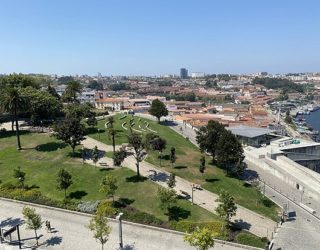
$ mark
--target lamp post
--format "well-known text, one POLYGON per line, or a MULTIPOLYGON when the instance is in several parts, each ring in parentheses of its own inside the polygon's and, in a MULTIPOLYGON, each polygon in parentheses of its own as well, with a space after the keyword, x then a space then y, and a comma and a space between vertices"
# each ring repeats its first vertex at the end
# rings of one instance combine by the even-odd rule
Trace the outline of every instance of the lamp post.
POLYGON ((302 190, 301 195, 301 201, 300 201, 302 204, 303 198, 304 190, 302 190))
POLYGON ((193 199, 194 188, 194 184, 191 184, 191 190, 192 188, 191 192, 192 190, 191 195, 192 206, 194 204, 193 199))
POLYGON ((122 229, 122 219, 123 213, 119 213, 118 217, 117 215, 116 218, 118 220, 119 226, 119 249, 122 250, 123 250, 123 244, 122 229))

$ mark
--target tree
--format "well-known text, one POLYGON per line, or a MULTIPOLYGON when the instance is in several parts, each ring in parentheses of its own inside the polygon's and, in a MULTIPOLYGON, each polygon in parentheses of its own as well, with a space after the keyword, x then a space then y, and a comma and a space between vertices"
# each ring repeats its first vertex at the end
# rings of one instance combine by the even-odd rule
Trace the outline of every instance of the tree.
POLYGON ((113 151, 113 155, 115 152, 115 142, 116 144, 115 140, 116 132, 117 132, 114 128, 114 118, 113 116, 109 116, 107 120, 108 134, 112 141, 113 151))
POLYGON ((36 79, 27 75, 21 74, 11 74, 2 78, 0 82, 0 89, 11 88, 24 88, 30 86, 34 88, 34 89, 38 89, 40 88, 39 84, 34 80, 36 79))
POLYGON ((123 147, 118 150, 114 152, 113 157, 113 161, 115 166, 121 166, 122 163, 126 157, 127 157, 128 153, 125 149, 124 147, 123 147))
POLYGON ((171 173, 167 182, 168 187, 173 188, 176 186, 176 178, 175 180, 176 175, 173 173, 171 173))
POLYGON ((85 128, 84 126, 78 118, 74 117, 68 117, 70 118, 66 119, 55 127, 56 137, 61 140, 70 145, 72 149, 73 154, 74 156, 75 151, 75 147, 80 144, 81 141, 84 140, 85 128))
POLYGON ((72 80, 68 82, 67 85, 66 89, 63 95, 63 99, 66 101, 75 103, 78 102, 77 99, 77 95, 82 93, 82 87, 80 83, 74 80, 72 80))
POLYGON ((48 93, 52 96, 58 100, 60 100, 60 96, 57 92, 56 89, 49 84, 48 83, 47 89, 47 93, 48 93))
POLYGON ((21 188, 24 188, 24 184, 25 178, 26 173, 22 171, 21 170, 20 166, 16 169, 14 169, 14 178, 16 178, 21 188))
POLYGON ((293 123, 292 122, 292 118, 291 118, 289 110, 286 112, 285 122, 289 124, 293 123))
POLYGON ((159 152, 160 166, 161 168, 162 152, 166 147, 166 140, 159 137, 158 137, 156 138, 152 141, 151 140, 151 145, 153 150, 157 150, 159 152))
POLYGON ((34 208, 24 207, 22 211, 22 213, 24 217, 27 229, 32 230, 34 230, 36 238, 36 242, 37 246, 39 245, 38 241, 37 230, 39 230, 42 226, 42 219, 40 215, 36 213, 35 209, 34 208))
POLYGON ((112 175, 106 175, 102 180, 100 187, 100 192, 105 192, 107 197, 112 196, 114 202, 114 195, 116 191, 118 188, 117 183, 117 179, 112 175))
POLYGON ((151 142, 155 139, 159 137, 159 136, 153 133, 147 133, 144 138, 144 139, 143 143, 146 150, 148 150, 152 149, 151 146, 151 142))
POLYGON ((64 190, 64 196, 66 200, 67 194, 66 196, 66 191, 72 184, 72 178, 71 174, 67 171, 63 169, 62 169, 58 172, 57 183, 57 189, 60 190, 64 190))
POLYGON ((104 246, 108 240, 108 238, 111 232, 111 228, 108 224, 108 218, 102 214, 100 213, 96 213, 92 218, 88 227, 94 234, 93 237, 101 243, 102 250, 104 249, 104 246))
POLYGON ((94 114, 91 115, 93 116, 88 117, 86 123, 87 121, 88 126, 89 126, 93 127, 97 125, 97 120, 94 114))
POLYGON ((158 187, 158 195, 160 202, 160 208, 164 210, 166 209, 168 210, 172 205, 176 203, 177 195, 176 196, 176 191, 173 189, 169 189, 162 187, 158 187))
POLYGON ((128 140, 129 146, 133 147, 134 151, 134 156, 136 160, 137 174, 138 177, 140 177, 139 165, 142 161, 145 154, 144 151, 144 145, 142 142, 142 137, 139 135, 135 133, 132 133, 128 135, 128 140))
POLYGON ((200 161, 200 163, 199 170, 202 175, 204 174, 206 167, 205 168, 206 161, 204 156, 201 156, 200 161))
POLYGON ((229 131, 225 130, 223 134, 218 141, 216 153, 217 155, 217 161, 221 166, 222 167, 226 169, 229 174, 230 170, 232 174, 237 172, 236 168, 242 166, 238 164, 240 164, 243 162, 244 158, 242 145, 241 144, 235 135, 234 135, 229 131))
POLYGON ((91 89, 98 90, 103 90, 103 84, 98 82, 99 81, 93 80, 91 81, 90 81, 87 87, 91 89))
POLYGON ((158 119, 158 123, 160 123, 160 118, 168 115, 168 111, 164 103, 159 100, 160 99, 155 99, 154 101, 153 99, 151 106, 149 110, 149 114, 156 117, 158 119))
POLYGON ((190 246, 193 246, 200 250, 207 250, 212 247, 214 247, 215 238, 217 237, 217 234, 212 231, 211 229, 204 227, 200 229, 198 226, 191 234, 188 234, 184 236, 184 240, 190 244, 190 246))
POLYGON ((97 161, 98 163, 99 157, 99 151, 96 145, 92 151, 92 159, 95 165, 96 165, 97 161))
POLYGON ((177 157, 176 156, 176 151, 175 147, 171 147, 170 154, 170 161, 172 165, 173 167, 173 165, 176 161, 177 157))
POLYGON ((213 159, 213 161, 215 160, 216 152, 218 148, 218 142, 220 138, 225 130, 224 126, 218 122, 210 120, 207 125, 200 128, 197 132, 196 139, 200 149, 202 152, 206 152, 210 153, 213 159))
POLYGON ((220 203, 216 209, 217 214, 228 223, 230 222, 230 218, 236 214, 237 207, 234 201, 234 199, 227 191, 223 190, 221 190, 219 196, 219 197, 216 201, 220 202, 220 203))
MULTIPOLYGON (((9 112, 12 116, 12 126, 15 122, 16 131, 17 143, 17 150, 21 150, 20 134, 19 130, 18 117, 18 111, 23 109, 24 108, 25 100, 20 94, 18 88, 13 87, 9 88, 9 87, 5 89, 3 93, 0 97, 0 103, 1 109, 5 112, 9 112)), ((13 130, 13 125, 12 128, 13 130)))

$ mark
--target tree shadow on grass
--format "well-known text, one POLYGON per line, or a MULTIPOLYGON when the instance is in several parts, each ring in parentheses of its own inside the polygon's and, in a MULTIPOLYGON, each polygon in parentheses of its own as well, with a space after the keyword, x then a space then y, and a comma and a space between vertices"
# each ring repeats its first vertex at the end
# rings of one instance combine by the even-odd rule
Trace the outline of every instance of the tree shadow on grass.
POLYGON ((173 168, 178 169, 186 169, 188 167, 186 166, 176 166, 173 168))
MULTIPOLYGON (((170 160, 170 155, 166 154, 167 155, 162 155, 161 158, 163 160, 170 160)), ((158 159, 160 159, 160 155, 158 155, 158 159)))
POLYGON ((67 147, 67 144, 60 142, 47 142, 49 143, 42 144, 35 147, 36 150, 42 152, 50 152, 55 151, 59 149, 63 149, 63 148, 67 147))
POLYGON ((105 172, 114 170, 114 168, 100 168, 99 171, 101 172, 105 172))
POLYGON ((136 200, 133 199, 125 198, 122 198, 118 199, 119 200, 113 202, 113 206, 116 208, 124 208, 130 205, 136 200))
MULTIPOLYGON (((14 131, 0 131, 0 139, 7 137, 16 136, 16 132, 14 131)), ((30 131, 22 130, 19 131, 20 136, 23 135, 30 134, 30 131)))
POLYGON ((218 179, 216 178, 206 178, 205 181, 208 182, 213 183, 221 180, 218 179))
POLYGON ((190 211, 187 210, 177 206, 173 206, 173 207, 168 208, 168 210, 167 214, 169 218, 170 221, 178 221, 182 219, 186 219, 191 215, 190 211))
POLYGON ((69 194, 69 198, 74 199, 80 199, 87 195, 88 194, 87 192, 82 190, 80 192, 79 190, 77 191, 72 192, 69 194))
POLYGON ((141 176, 133 175, 135 176, 127 177, 126 180, 128 182, 136 183, 139 182, 143 182, 147 180, 148 178, 141 176))
MULTIPOLYGON (((97 134, 98 132, 98 128, 94 127, 89 127, 86 129, 86 133, 90 135, 91 134, 97 134)), ((100 134, 106 133, 104 132, 107 130, 103 129, 100 129, 100 134)))
POLYGON ((251 224, 242 220, 243 219, 238 219, 240 220, 236 220, 232 223, 232 227, 236 229, 238 228, 239 229, 244 229, 249 230, 251 228, 251 224))

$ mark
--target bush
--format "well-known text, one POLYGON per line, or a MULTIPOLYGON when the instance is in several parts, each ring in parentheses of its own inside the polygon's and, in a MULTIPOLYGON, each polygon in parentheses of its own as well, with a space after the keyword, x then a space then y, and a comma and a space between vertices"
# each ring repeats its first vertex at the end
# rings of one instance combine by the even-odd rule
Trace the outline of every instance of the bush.
POLYGON ((77 206, 77 211, 81 211, 80 212, 92 214, 95 213, 100 202, 101 201, 81 201, 77 206))
POLYGON ((0 190, 9 190, 14 189, 17 187, 15 185, 10 182, 9 182, 2 184, 0 190))
POLYGON ((240 244, 247 245, 255 247, 264 248, 266 245, 268 241, 268 239, 264 237, 265 238, 261 238, 251 234, 247 233, 239 233, 236 237, 236 242, 240 244))
POLYGON ((150 214, 143 212, 131 209, 129 210, 127 209, 122 212, 124 212, 123 219, 126 220, 133 222, 149 225, 160 226, 164 226, 165 224, 165 222, 161 220, 150 214))
POLYGON ((225 223, 221 221, 217 221, 205 222, 200 223, 188 221, 180 221, 171 225, 175 227, 174 228, 175 230, 188 233, 192 233, 197 227, 201 228, 205 227, 210 229, 216 233, 218 234, 220 239, 227 239, 229 234, 229 231, 225 223))

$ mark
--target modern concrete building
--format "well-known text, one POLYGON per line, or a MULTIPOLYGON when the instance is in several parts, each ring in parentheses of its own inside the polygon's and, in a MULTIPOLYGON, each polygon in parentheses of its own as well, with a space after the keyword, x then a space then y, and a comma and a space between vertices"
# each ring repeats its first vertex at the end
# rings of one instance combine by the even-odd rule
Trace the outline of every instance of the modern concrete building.
POLYGON ((242 144, 255 147, 259 147, 264 144, 269 144, 272 139, 276 137, 273 133, 274 131, 269 129, 263 128, 253 127, 242 125, 238 126, 230 127, 225 128, 230 131, 235 135, 236 135, 242 144))

